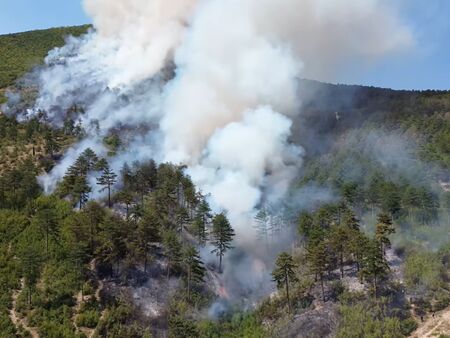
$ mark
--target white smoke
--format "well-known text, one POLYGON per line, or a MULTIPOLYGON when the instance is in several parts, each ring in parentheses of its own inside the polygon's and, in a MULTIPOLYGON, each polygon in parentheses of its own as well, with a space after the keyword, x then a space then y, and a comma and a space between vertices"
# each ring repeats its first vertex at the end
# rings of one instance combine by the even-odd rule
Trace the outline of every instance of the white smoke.
POLYGON ((100 47, 108 52, 99 58, 99 65, 107 70, 108 74, 107 80, 110 87, 126 86, 146 79, 158 73, 163 67, 175 47, 179 45, 185 33, 189 18, 197 2, 196 0, 117 0, 113 1, 107 0, 84 0, 85 11, 93 18, 94 25, 97 30, 93 43, 93 49, 100 47))
MULTIPOLYGON (((353 1, 345 0, 84 0, 86 11, 92 16, 95 29, 82 38, 69 40, 65 47, 52 51, 46 60, 48 67, 41 73, 41 94, 35 109, 45 109, 54 123, 61 124, 68 108, 75 104, 81 104, 86 112, 77 116, 86 130, 89 146, 104 152, 101 139, 112 129, 136 130, 135 135, 126 134, 123 138, 127 146, 111 160, 116 171, 126 161, 149 158, 186 164, 195 184, 204 192, 211 194, 211 202, 216 210, 226 210, 243 241, 248 242, 253 211, 261 201, 275 202, 285 194, 302 161, 303 149, 289 142, 292 122, 290 117, 301 112, 298 91, 298 78, 303 77, 336 81, 335 75, 355 63, 364 63, 389 53, 400 51, 412 45, 413 41, 410 31, 401 21, 391 2, 380 0, 353 1)), ((50 191, 81 150, 84 143, 67 152, 65 159, 47 176, 41 179, 50 191)))

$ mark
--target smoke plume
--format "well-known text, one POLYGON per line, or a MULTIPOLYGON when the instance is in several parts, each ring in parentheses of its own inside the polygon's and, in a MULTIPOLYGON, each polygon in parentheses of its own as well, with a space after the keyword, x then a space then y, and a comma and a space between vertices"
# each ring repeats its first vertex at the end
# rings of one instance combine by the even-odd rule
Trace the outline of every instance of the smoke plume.
POLYGON ((203 192, 211 194, 210 201, 215 210, 226 210, 237 230, 238 242, 252 243, 252 220, 255 208, 262 202, 275 203, 286 193, 301 164, 304 151, 301 146, 291 143, 292 116, 302 113, 297 79, 304 77, 325 80, 337 80, 336 76, 354 63, 364 63, 411 46, 413 42, 409 29, 402 23, 391 2, 380 0, 354 1, 348 0, 166 0, 84 0, 84 7, 93 20, 94 29, 80 39, 69 38, 66 46, 52 51, 46 59, 46 67, 40 75, 40 94, 35 111, 45 110, 52 124, 61 125, 70 107, 78 104, 85 111, 75 116, 86 132, 86 140, 69 150, 64 159, 49 175, 41 178, 47 190, 52 190, 67 168, 87 144, 99 152, 105 152, 101 140, 112 130, 122 132, 126 145, 111 161, 117 171, 125 161, 148 158, 185 164, 194 182, 203 192))

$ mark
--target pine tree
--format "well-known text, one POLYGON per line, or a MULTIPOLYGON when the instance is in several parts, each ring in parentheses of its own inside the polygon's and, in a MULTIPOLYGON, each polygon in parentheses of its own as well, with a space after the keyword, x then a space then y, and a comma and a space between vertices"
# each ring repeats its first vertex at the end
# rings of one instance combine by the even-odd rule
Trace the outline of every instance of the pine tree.
POLYGON ((370 206, 372 219, 374 219, 375 215, 374 216, 375 207, 380 204, 380 182, 382 181, 382 177, 378 174, 376 174, 371 177, 369 181, 369 185, 368 187, 365 195, 366 199, 370 206))
POLYGON ((324 275, 327 270, 328 266, 330 262, 330 255, 328 247, 328 243, 324 240, 313 245, 309 245, 307 249, 307 258, 311 271, 314 275, 320 279, 322 292, 322 298, 325 303, 324 280, 324 275))
POLYGON ((137 243, 139 250, 140 254, 144 259, 144 272, 146 273, 147 271, 148 255, 151 249, 151 244, 160 241, 160 223, 155 211, 149 208, 144 211, 144 214, 142 218, 139 222, 137 228, 137 243))
POLYGON ((128 191, 133 191, 134 184, 133 179, 133 173, 128 163, 125 163, 120 171, 120 175, 121 181, 123 185, 123 190, 128 191))
POLYGON ((45 134, 44 138, 45 142, 45 149, 47 153, 48 154, 53 158, 55 153, 59 151, 61 148, 56 138, 56 136, 53 130, 49 129, 45 134))
POLYGON ((35 220, 41 229, 44 234, 45 238, 46 255, 48 260, 49 254, 49 243, 50 237, 56 240, 58 236, 59 230, 58 221, 56 213, 54 209, 50 207, 45 207, 36 212, 35 220))
POLYGON ((135 173, 133 178, 134 178, 134 185, 135 190, 139 195, 141 199, 141 204, 144 205, 144 199, 145 195, 155 189, 158 179, 158 172, 156 164, 153 160, 151 160, 142 164, 137 162, 133 163, 135 173))
POLYGON ((379 245, 381 252, 385 255, 385 250, 391 246, 391 243, 389 237, 391 234, 395 233, 395 229, 393 226, 392 220, 386 213, 381 213, 378 217, 378 222, 376 225, 375 238, 379 245))
POLYGON ((195 209, 199 202, 199 200, 197 196, 195 187, 190 177, 188 176, 183 175, 181 179, 181 184, 183 192, 183 199, 181 204, 187 209, 190 216, 191 217, 193 217, 193 213, 195 209))
POLYGON ((86 216, 88 220, 89 232, 90 250, 92 255, 94 253, 95 239, 98 234, 99 225, 102 223, 105 217, 105 211, 96 201, 92 201, 87 203, 83 211, 86 216))
POLYGON ((96 169, 97 164, 99 160, 99 159, 96 153, 90 148, 86 148, 80 156, 84 162, 86 166, 85 168, 86 172, 96 169))
POLYGON ((302 236, 307 237, 305 238, 309 239, 311 232, 314 227, 314 222, 313 218, 310 213, 306 212, 302 212, 299 217, 298 222, 298 233, 302 236))
POLYGON ((392 216, 396 214, 400 209, 400 200, 399 187, 395 184, 391 182, 386 182, 380 186, 381 209, 386 212, 387 212, 392 216))
POLYGON ((102 174, 97 180, 97 184, 103 186, 103 188, 99 191, 102 191, 107 190, 108 194, 108 207, 111 208, 111 189, 113 185, 117 182, 116 177, 117 179, 117 175, 112 171, 107 163, 104 166, 102 174))
POLYGON ((208 237, 208 227, 211 221, 212 216, 211 214, 211 210, 206 200, 202 198, 198 206, 195 218, 194 217, 193 229, 199 243, 204 246, 206 244, 208 237))
POLYGON ((293 260, 292 256, 285 252, 282 252, 278 257, 276 262, 276 266, 272 273, 273 280, 277 283, 278 289, 285 288, 288 305, 289 311, 291 314, 291 304, 289 290, 290 283, 297 281, 294 270, 297 267, 293 260))
POLYGON ((271 230, 270 227, 270 217, 266 209, 262 207, 256 215, 255 218, 256 225, 255 225, 258 235, 258 237, 264 241, 266 245, 267 251, 269 248, 269 234, 271 230))
POLYGON ((350 234, 349 245, 349 249, 353 257, 356 264, 357 271, 360 272, 363 265, 364 256, 366 252, 369 239, 359 230, 351 230, 350 234))
POLYGON ((100 226, 101 230, 99 236, 99 246, 97 247, 96 254, 100 261, 110 266, 112 275, 114 275, 114 264, 118 275, 120 271, 120 264, 127 254, 127 239, 129 235, 129 224, 119 217, 117 216, 108 216, 102 223, 100 226))
POLYGON ((190 220, 188 212, 185 207, 179 206, 176 210, 175 220, 175 224, 177 232, 179 234, 180 238, 182 234, 185 226, 190 220))
POLYGON ((375 297, 377 297, 378 291, 378 283, 381 278, 384 277, 389 269, 389 267, 383 255, 383 253, 379 246, 379 242, 377 240, 368 242, 366 252, 364 258, 364 264, 363 268, 361 272, 363 277, 367 279, 372 281, 373 284, 375 297))
POLYGON ((359 230, 360 228, 360 222, 355 213, 351 209, 347 209, 344 213, 343 217, 343 221, 342 223, 347 227, 354 230, 359 230))
POLYGON ((420 206, 420 198, 418 190, 414 187, 412 186, 408 186, 404 191, 402 197, 402 204, 404 208, 408 210, 408 216, 411 223, 413 220, 413 211, 419 208, 420 206))
POLYGON ((330 244, 333 251, 334 251, 338 258, 340 269, 341 274, 341 278, 344 278, 344 261, 350 250, 349 246, 350 234, 350 228, 342 225, 338 225, 333 227, 331 231, 330 238, 330 244))
POLYGON ((216 254, 219 258, 219 272, 222 272, 222 260, 224 255, 228 250, 232 248, 231 243, 235 235, 234 231, 225 215, 222 213, 215 216, 213 220, 212 239, 212 243, 215 248, 212 252, 216 254))
POLYGON ((22 270, 22 273, 24 278, 25 286, 28 290, 28 304, 31 305, 32 295, 32 291, 36 283, 39 279, 42 261, 41 252, 37 244, 34 239, 28 238, 25 246, 20 248, 19 249, 19 259, 22 270))
POLYGON ((167 230, 163 237, 164 251, 167 261, 167 279, 169 280, 170 276, 170 272, 175 269, 179 266, 182 260, 182 247, 175 232, 171 230, 167 230))
POLYGON ((192 246, 187 246, 183 253, 183 262, 187 275, 187 282, 188 300, 190 300, 191 288, 192 283, 198 283, 202 282, 205 274, 206 270, 201 260, 198 252, 196 248, 192 246))
POLYGON ((72 189, 72 193, 75 200, 79 205, 79 209, 81 210, 88 200, 89 198, 89 194, 91 191, 91 189, 89 185, 85 176, 77 176, 74 180, 74 184, 72 189))
POLYGON ((130 215, 130 207, 132 204, 134 199, 133 198, 133 194, 128 190, 123 190, 116 194, 116 200, 117 202, 125 204, 126 212, 126 218, 128 219, 130 215))
POLYGON ((357 183, 353 182, 347 182, 342 185, 341 190, 342 196, 344 197, 345 201, 348 205, 354 205, 354 204, 358 199, 359 192, 357 183))

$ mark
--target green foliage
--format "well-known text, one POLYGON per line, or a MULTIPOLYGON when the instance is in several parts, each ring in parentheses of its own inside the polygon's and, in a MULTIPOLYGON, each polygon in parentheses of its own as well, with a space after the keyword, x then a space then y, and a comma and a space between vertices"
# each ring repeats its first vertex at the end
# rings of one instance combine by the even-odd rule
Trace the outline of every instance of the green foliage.
POLYGON ((116 153, 119 149, 122 144, 122 142, 118 134, 112 134, 112 135, 105 137, 103 141, 110 151, 108 155, 115 155, 116 153))
POLYGON ((44 287, 41 291, 46 303, 54 307, 59 307, 63 305, 72 306, 74 305, 74 301, 73 296, 77 291, 80 284, 80 269, 68 262, 49 262, 45 267, 42 274, 42 279, 44 287))
POLYGON ((293 260, 292 256, 285 252, 279 255, 275 264, 275 268, 272 273, 272 276, 277 285, 278 288, 282 288, 291 283, 295 282, 296 278, 294 269, 297 267, 293 260))
POLYGON ((408 318, 404 320, 403 320, 400 322, 401 332, 404 336, 408 336, 417 329, 418 325, 418 323, 412 318, 408 318))
POLYGON ((444 273, 444 267, 436 254, 428 252, 418 251, 420 252, 414 252, 409 255, 406 260, 404 269, 405 281, 408 287, 417 290, 426 290, 430 292, 443 286, 444 280, 443 281, 444 273))
POLYGON ((0 89, 13 84, 15 80, 26 73, 34 66, 42 63, 44 58, 50 50, 56 47, 62 46, 65 42, 64 38, 69 35, 79 36, 85 33, 89 26, 74 26, 76 27, 55 28, 44 30, 31 31, 29 32, 4 35, 0 35, 0 89))
POLYGON ((183 264, 187 275, 188 295, 188 299, 190 299, 190 292, 192 283, 199 283, 203 282, 203 279, 206 273, 206 270, 200 258, 199 253, 196 248, 192 246, 185 247, 183 254, 183 264))
POLYGON ((193 224, 193 231, 201 245, 205 245, 208 239, 208 227, 212 219, 211 210, 205 198, 202 198, 198 206, 196 215, 193 224))
POLYGON ((289 291, 290 284, 291 284, 297 281, 297 278, 294 269, 298 266, 294 262, 292 256, 285 252, 282 252, 278 257, 275 264, 275 268, 272 273, 273 281, 275 281, 277 285, 278 289, 285 288, 286 296, 288 304, 289 311, 291 311, 291 303, 289 291))
POLYGON ((231 319, 223 322, 203 321, 198 324, 198 337, 211 338, 260 338, 269 337, 268 333, 264 329, 259 319, 254 314, 240 313, 236 313, 231 319))
POLYGON ((381 249, 377 240, 371 240, 368 244, 366 253, 363 260, 363 267, 361 273, 363 277, 367 279, 373 283, 374 293, 376 297, 377 295, 380 281, 384 278, 389 270, 389 266, 385 259, 382 249, 381 249))
POLYGON ((401 323, 399 319, 386 316, 380 308, 376 307, 368 307, 362 304, 358 304, 354 305, 342 305, 340 308, 341 319, 336 337, 339 338, 348 338, 371 337, 384 338, 382 337, 399 338, 404 337, 401 323))
POLYGON ((100 319, 100 315, 99 311, 95 310, 88 310, 86 311, 81 313, 77 316, 76 321, 77 326, 91 328, 91 329, 96 328, 100 319))
POLYGON ((215 248, 211 251, 219 257, 219 272, 222 268, 222 259, 226 251, 232 248, 231 243, 235 235, 234 231, 229 222, 225 214, 222 213, 215 216, 213 220, 212 238, 212 243, 215 248))
POLYGON ((138 324, 133 316, 134 309, 131 305, 121 302, 121 303, 114 305, 107 309, 105 317, 100 322, 97 328, 97 333, 99 337, 118 338, 147 338, 151 336, 147 329, 138 324))
POLYGON ((177 315, 169 317, 169 338, 196 338, 199 336, 194 320, 189 320, 181 316, 175 316, 177 315))
POLYGON ((383 213, 378 216, 378 221, 376 225, 375 236, 375 238, 378 243, 380 247, 384 254, 386 248, 389 248, 391 245, 391 241, 390 243, 389 236, 394 233, 395 233, 395 228, 393 227, 392 220, 389 216, 389 215, 383 213))
POLYGON ((108 194, 108 207, 111 208, 111 189, 113 185, 117 182, 116 177, 117 179, 117 176, 110 168, 107 162, 105 160, 105 162, 102 166, 102 172, 101 176, 97 179, 97 184, 103 187, 100 191, 102 191, 107 190, 108 194))
POLYGON ((164 248, 164 252, 168 260, 167 269, 167 278, 169 278, 171 270, 176 270, 180 265, 182 261, 182 249, 181 244, 176 233, 172 229, 165 232, 163 238, 164 248))

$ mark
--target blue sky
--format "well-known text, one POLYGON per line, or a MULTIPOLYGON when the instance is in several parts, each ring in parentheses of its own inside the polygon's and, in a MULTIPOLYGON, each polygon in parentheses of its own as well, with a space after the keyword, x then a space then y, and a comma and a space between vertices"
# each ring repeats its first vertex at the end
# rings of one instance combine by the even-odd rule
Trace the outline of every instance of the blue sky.
MULTIPOLYGON (((402 18, 413 30, 417 45, 412 49, 400 55, 387 58, 368 69, 360 69, 348 72, 338 80, 343 83, 369 85, 399 89, 450 89, 450 0, 390 0, 400 5, 402 18)), ((0 34, 52 27, 82 24, 90 22, 89 18, 83 12, 80 0, 0 0, 0 34)))
POLYGON ((81 0, 0 0, 0 34, 24 31, 59 26, 66 26, 83 24, 90 22, 89 18, 84 14, 81 4, 81 0))

